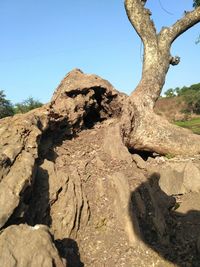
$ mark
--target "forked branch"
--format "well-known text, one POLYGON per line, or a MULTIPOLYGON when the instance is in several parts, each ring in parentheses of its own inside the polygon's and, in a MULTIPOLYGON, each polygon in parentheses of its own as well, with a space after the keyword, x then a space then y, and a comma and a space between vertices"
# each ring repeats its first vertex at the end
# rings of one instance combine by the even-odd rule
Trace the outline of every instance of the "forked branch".
POLYGON ((175 39, 181 35, 183 33, 199 22, 200 22, 200 7, 197 7, 196 9, 190 12, 186 12, 183 18, 180 19, 170 27, 164 28, 161 31, 159 35, 160 35, 160 41, 162 42, 163 40, 167 41, 169 46, 173 43, 175 39))

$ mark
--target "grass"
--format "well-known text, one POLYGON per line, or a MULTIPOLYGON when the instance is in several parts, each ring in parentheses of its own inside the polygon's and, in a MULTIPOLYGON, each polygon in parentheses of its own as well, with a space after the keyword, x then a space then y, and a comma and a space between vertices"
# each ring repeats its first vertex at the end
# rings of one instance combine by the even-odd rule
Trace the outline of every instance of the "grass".
POLYGON ((176 121, 175 124, 182 127, 187 128, 191 130, 196 134, 199 134, 200 136, 200 116, 199 118, 195 118, 190 120, 184 121, 176 121))

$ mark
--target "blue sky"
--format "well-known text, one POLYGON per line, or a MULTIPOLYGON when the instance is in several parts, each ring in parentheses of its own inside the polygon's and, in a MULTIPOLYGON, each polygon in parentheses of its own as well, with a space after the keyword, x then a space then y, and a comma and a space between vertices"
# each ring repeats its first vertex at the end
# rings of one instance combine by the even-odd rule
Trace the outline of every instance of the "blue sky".
MULTIPOLYGON (((31 96, 43 102, 48 102, 57 86, 66 73, 77 67, 88 73, 94 73, 108 80, 119 90, 129 94, 135 88, 141 77, 141 59, 142 55, 141 42, 128 20, 124 8, 124 0, 75 0, 0 0, 0 34, 1 38, 0 45, 0 89, 5 91, 7 98, 14 103, 19 102, 31 96)), ((187 85, 200 82, 200 44, 196 46, 195 41, 200 31, 200 23, 176 40, 172 48, 172 54, 181 56, 181 63, 177 66, 171 67, 163 90, 173 87, 187 85)), ((148 5, 152 11, 155 22, 158 29, 163 26, 170 25, 183 15, 184 10, 192 10, 192 0, 170 0, 166 1, 162 0, 149 0, 148 5)))

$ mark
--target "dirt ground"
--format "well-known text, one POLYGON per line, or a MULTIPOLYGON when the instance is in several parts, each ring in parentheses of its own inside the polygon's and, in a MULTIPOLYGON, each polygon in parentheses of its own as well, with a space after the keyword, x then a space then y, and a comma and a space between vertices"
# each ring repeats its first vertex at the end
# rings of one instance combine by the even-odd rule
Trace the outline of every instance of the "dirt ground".
MULTIPOLYGON (((161 266, 199 266, 200 262, 196 248, 196 242, 193 237, 198 234, 197 228, 191 227, 200 221, 196 215, 196 222, 190 220, 189 224, 185 223, 189 217, 179 216, 173 210, 169 211, 175 204, 171 197, 166 195, 163 202, 163 192, 158 188, 151 192, 147 189, 151 183, 148 169, 155 165, 160 169, 164 163, 159 162, 160 157, 154 158, 153 156, 145 155, 148 160, 143 162, 146 166, 138 166, 133 159, 133 155, 126 150, 120 155, 113 151, 116 134, 110 138, 110 133, 112 136, 112 127, 115 127, 115 120, 111 119, 101 123, 97 123, 93 128, 84 130, 70 140, 65 140, 55 146, 54 152, 57 156, 55 160, 55 168, 59 171, 60 169, 70 175, 71 170, 76 169, 80 177, 83 191, 87 199, 89 213, 89 217, 88 221, 84 227, 80 227, 76 233, 72 234, 72 239, 59 242, 61 248, 68 247, 68 249, 63 249, 63 257, 67 258, 70 266, 95 266, 99 267, 106 266, 161 266), (137 200, 134 205, 134 198, 140 193, 143 203, 137 200), (153 198, 148 195, 155 191, 159 192, 158 197, 153 198), (148 217, 142 218, 141 212, 145 209, 148 217), (161 206, 157 208, 156 200, 161 206), (110 144, 108 147, 107 139, 110 144), (157 226, 157 219, 159 222, 157 226)), ((176 198, 180 202, 184 195, 177 195, 176 198)), ((61 236, 56 236, 56 230, 53 235, 60 240, 61 236)), ((50 207, 53 211, 56 202, 50 207)), ((119 151, 125 149, 122 147, 118 147, 119 151)))

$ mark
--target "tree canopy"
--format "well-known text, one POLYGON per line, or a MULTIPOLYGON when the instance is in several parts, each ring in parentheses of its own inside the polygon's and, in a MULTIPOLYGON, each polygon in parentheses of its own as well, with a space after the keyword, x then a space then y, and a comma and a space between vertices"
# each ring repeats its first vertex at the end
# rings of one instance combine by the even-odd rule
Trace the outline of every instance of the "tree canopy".
POLYGON ((3 90, 0 90, 0 119, 5 117, 14 115, 14 110, 12 105, 10 101, 6 99, 6 95, 5 95, 3 90))
POLYGON ((15 104, 15 113, 25 113, 31 110, 42 106, 42 103, 38 100, 33 99, 33 97, 29 97, 29 98, 19 103, 15 104))
POLYGON ((185 102, 187 105, 185 112, 189 113, 193 113, 200 114, 200 83, 196 83, 198 84, 194 84, 188 87, 186 86, 184 86, 181 88, 178 87, 174 89, 171 88, 166 91, 165 94, 166 97, 173 97, 177 96, 182 97, 182 98, 185 102))
POLYGON ((200 0, 194 0, 193 3, 193 7, 195 8, 199 6, 200 6, 200 0))
POLYGON ((10 101, 6 99, 6 95, 5 95, 3 90, 0 90, 0 119, 5 118, 3 117, 13 116, 14 114, 21 113, 25 113, 31 110, 42 106, 43 104, 38 100, 33 99, 33 97, 29 97, 29 98, 21 102, 14 105, 10 101))
POLYGON ((164 93, 166 97, 172 97, 176 96, 175 92, 173 91, 175 90, 171 88, 169 89, 164 93))

